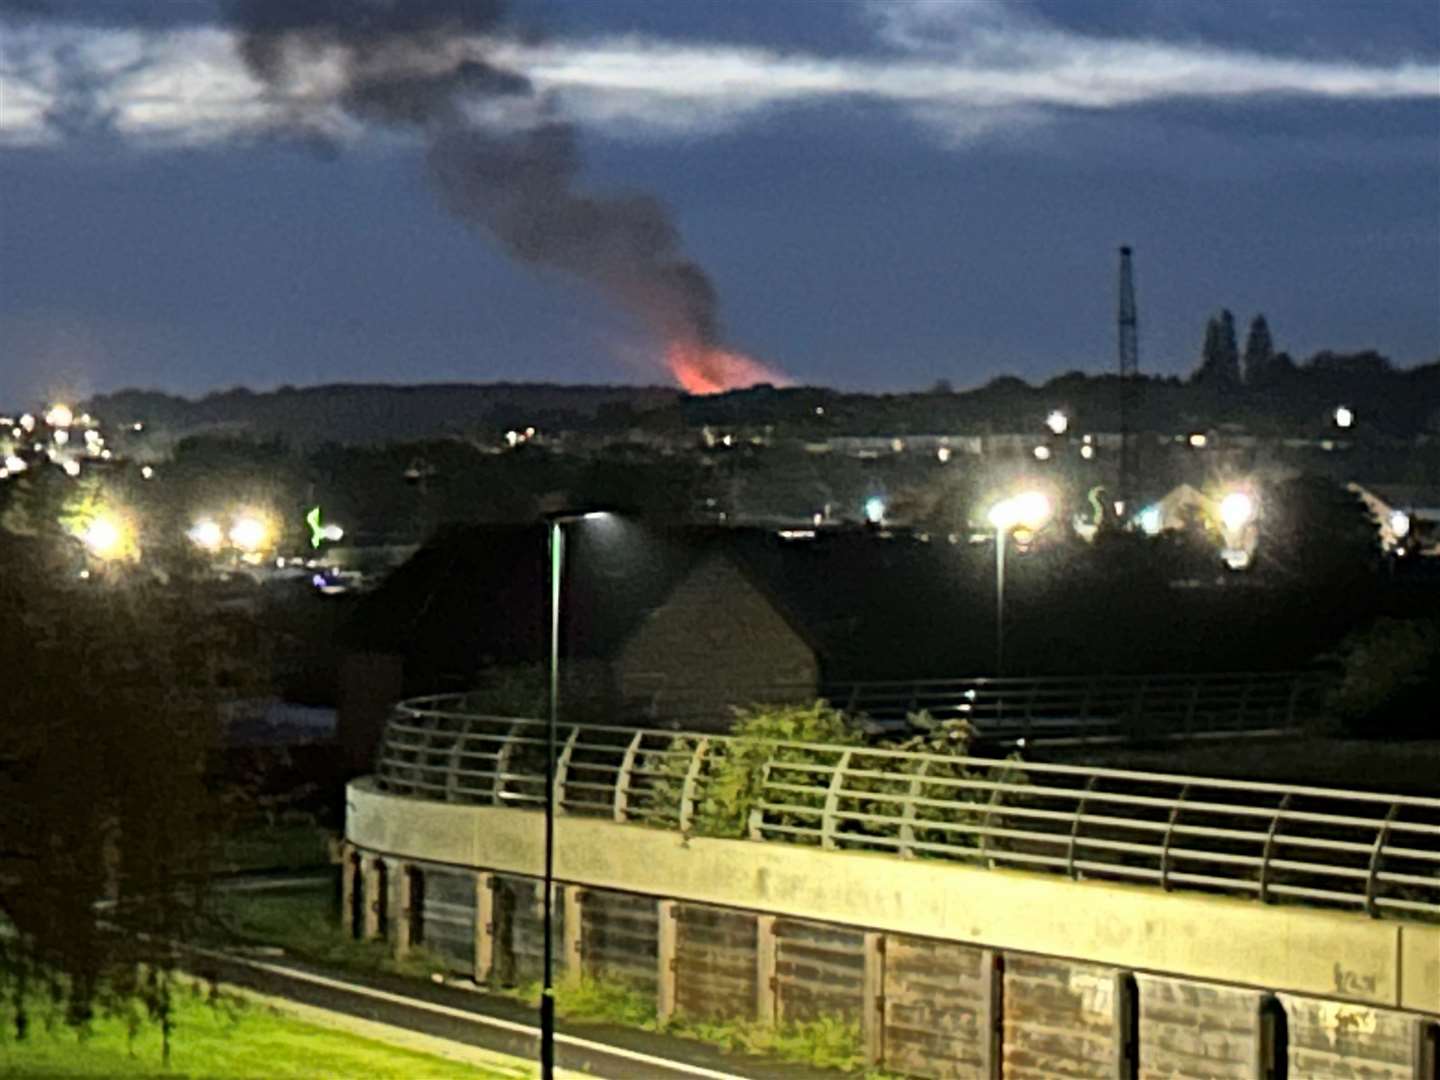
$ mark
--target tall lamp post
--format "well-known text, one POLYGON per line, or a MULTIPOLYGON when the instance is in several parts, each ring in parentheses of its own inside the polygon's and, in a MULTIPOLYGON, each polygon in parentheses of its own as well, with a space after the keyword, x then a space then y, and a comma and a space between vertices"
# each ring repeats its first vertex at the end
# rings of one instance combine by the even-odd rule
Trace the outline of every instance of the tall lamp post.
POLYGON ((555 1019, 553 984, 554 832, 557 795, 556 785, 559 697, 559 667, 562 583, 565 559, 565 525, 581 521, 609 516, 602 512, 585 512, 550 516, 548 534, 550 602, 549 672, 544 817, 543 926, 543 968, 540 1013, 541 1040, 540 1051, 542 1080, 553 1080, 555 1019))
POLYGON ((1004 599, 1005 553, 1008 537, 1016 528, 1023 527, 1032 531, 1038 530, 1050 519, 1051 505, 1047 496, 1037 491, 1026 491, 996 503, 989 511, 988 518, 996 533, 996 613, 995 636, 995 672, 997 677, 1004 674, 1004 599))

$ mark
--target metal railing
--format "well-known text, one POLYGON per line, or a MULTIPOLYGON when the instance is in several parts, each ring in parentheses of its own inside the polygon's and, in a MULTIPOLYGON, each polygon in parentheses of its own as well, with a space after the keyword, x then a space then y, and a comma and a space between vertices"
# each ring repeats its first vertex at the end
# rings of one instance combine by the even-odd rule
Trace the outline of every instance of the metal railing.
POLYGON ((1138 738, 1176 738, 1292 730, 1323 713, 1325 695, 1334 680, 1320 671, 1301 672, 1169 675, 1002 678, 845 683, 824 687, 824 696, 835 706, 854 716, 863 715, 880 730, 902 727, 908 715, 924 711, 936 719, 966 719, 981 739, 989 742, 1038 741, 1116 741, 1138 738))
MULTIPOLYGON (((761 749, 728 736, 594 725, 561 724, 555 795, 557 811, 685 831, 968 863, 1246 896, 1265 902, 1298 902, 1363 911, 1374 916, 1440 918, 1440 799, 904 751, 869 745, 764 744, 761 749), (751 800, 737 806, 713 785, 742 766, 756 770, 751 800)), ((541 809, 545 802, 545 724, 538 720, 479 715, 457 694, 401 703, 387 727, 377 765, 378 783, 391 793, 450 802, 541 809)))

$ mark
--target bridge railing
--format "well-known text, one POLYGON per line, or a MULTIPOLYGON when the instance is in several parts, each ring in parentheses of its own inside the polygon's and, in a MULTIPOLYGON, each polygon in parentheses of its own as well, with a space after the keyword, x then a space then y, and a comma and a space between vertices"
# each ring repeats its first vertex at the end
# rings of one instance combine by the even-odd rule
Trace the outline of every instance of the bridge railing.
MULTIPOLYGON (((557 730, 556 811, 700 833, 964 862, 972 865, 1051 872, 1077 879, 1105 879, 1349 909, 1387 917, 1440 919, 1440 799, 906 751, 881 747, 749 742, 722 735, 565 723, 557 730)), ((544 721, 481 715, 458 695, 413 700, 399 706, 387 728, 377 765, 378 782, 391 793, 456 803, 544 809, 546 730, 544 721)))
POLYGON ((1320 671, 1301 672, 1124 676, 1001 678, 842 683, 824 687, 824 695, 836 706, 855 716, 864 715, 879 728, 900 726, 909 714, 925 711, 937 719, 966 719, 982 737, 990 739, 1120 739, 1139 736, 1172 737, 1295 729, 1320 714, 1332 679, 1320 671))

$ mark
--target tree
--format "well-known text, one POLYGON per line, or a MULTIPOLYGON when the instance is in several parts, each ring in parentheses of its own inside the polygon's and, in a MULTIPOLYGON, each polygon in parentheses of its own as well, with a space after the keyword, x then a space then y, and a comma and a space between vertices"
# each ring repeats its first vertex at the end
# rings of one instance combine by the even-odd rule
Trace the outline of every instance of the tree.
POLYGON ((47 492, 12 492, 7 527, 0 527, 0 606, 0 670, 8 674, 0 701, 0 926, 0 994, 8 998, 17 1036, 26 1033, 29 1003, 42 991, 64 1006, 66 1021, 82 1027, 100 1006, 133 1015, 137 1000, 159 1022, 168 1052, 172 943, 190 936, 204 915, 208 864, 218 807, 207 789, 204 770, 219 735, 219 702, 233 653, 222 626, 196 595, 201 586, 183 550, 148 549, 139 561, 99 566, 48 510, 47 492))
POLYGON ((1233 315, 1228 309, 1224 309, 1208 321, 1201 363, 1194 376, 1195 382, 1223 388, 1239 386, 1241 380, 1240 361, 1233 315))
POLYGON ((1244 352, 1244 378, 1247 383, 1256 386, 1268 385, 1273 382, 1276 374, 1273 340, 1266 318, 1262 313, 1255 316, 1250 325, 1244 352))

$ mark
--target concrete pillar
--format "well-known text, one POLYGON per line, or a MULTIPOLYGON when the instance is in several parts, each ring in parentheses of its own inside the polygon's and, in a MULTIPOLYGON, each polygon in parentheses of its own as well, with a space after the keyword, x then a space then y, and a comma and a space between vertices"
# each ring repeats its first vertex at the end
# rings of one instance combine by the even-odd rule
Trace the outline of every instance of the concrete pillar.
POLYGON ((355 848, 347 842, 343 842, 340 850, 341 905, 340 918, 346 936, 353 938, 356 933, 354 903, 358 870, 357 864, 358 856, 355 848))
POLYGON ((371 941, 379 936, 384 899, 381 894, 382 860, 378 855, 363 855, 361 861, 363 916, 361 935, 362 940, 371 941))
POLYGON ((395 861, 389 865, 388 885, 390 892, 388 911, 390 936, 394 955, 397 959, 407 956, 411 948, 415 870, 407 862, 395 861))
POLYGON ((494 878, 487 872, 480 871, 475 874, 475 907, 474 962, 473 978, 478 983, 489 983, 494 969, 495 925, 495 905, 494 878))
POLYGON ((884 977, 885 935, 877 932, 868 932, 864 934, 863 953, 864 961, 862 987, 861 1030, 866 1063, 875 1067, 882 1064, 884 1056, 884 977))
POLYGON ((678 940, 678 904, 672 900, 661 900, 658 904, 657 995, 657 1016, 662 1021, 669 1018, 674 1014, 676 1003, 676 956, 678 940))
POLYGON ((757 1019, 766 1024, 774 1024, 777 1017, 776 984, 778 943, 775 931, 776 916, 763 914, 756 917, 756 993, 757 1019))
POLYGON ((583 897, 583 888, 575 885, 565 885, 563 889, 563 935, 561 960, 563 969, 570 977, 579 978, 583 973, 583 913, 582 909, 583 897))

